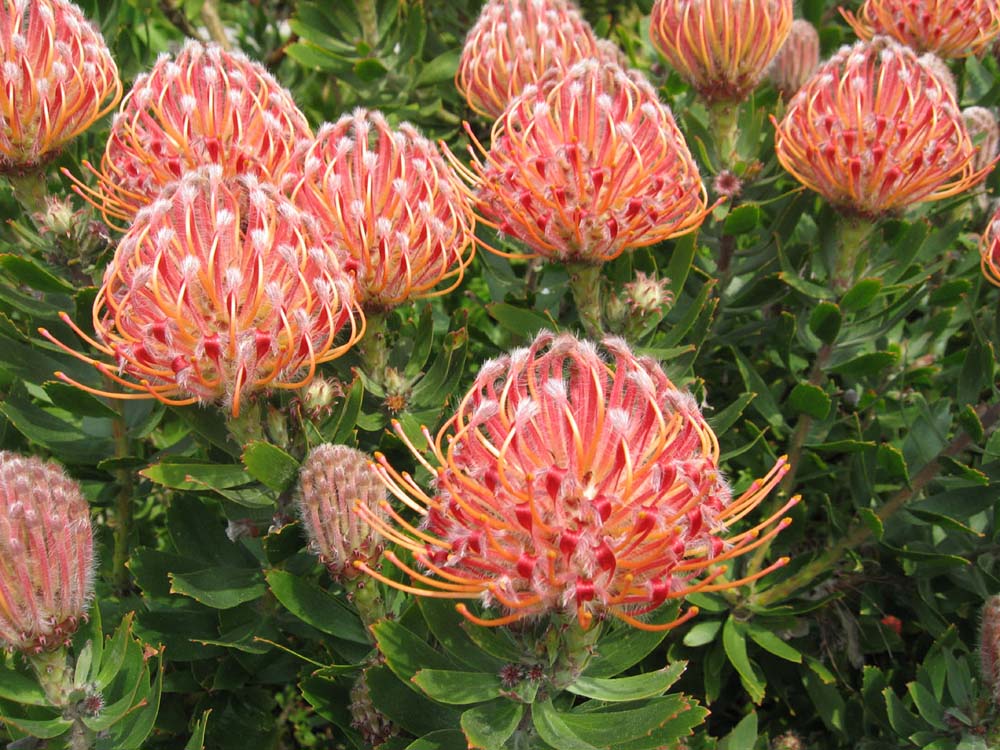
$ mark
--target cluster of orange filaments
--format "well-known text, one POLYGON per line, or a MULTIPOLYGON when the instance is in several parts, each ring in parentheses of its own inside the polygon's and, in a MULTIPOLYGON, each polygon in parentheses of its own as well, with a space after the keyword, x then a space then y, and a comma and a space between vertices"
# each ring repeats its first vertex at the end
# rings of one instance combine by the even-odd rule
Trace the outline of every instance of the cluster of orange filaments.
POLYGON ((0 5, 0 160, 0 171, 33 167, 81 133, 116 105, 123 92, 117 68, 101 35, 85 18, 77 6, 65 0, 4 0, 0 5))
MULTIPOLYGON (((349 278, 341 271, 335 254, 320 243, 315 220, 255 177, 225 178, 222 167, 214 166, 191 172, 164 190, 158 199, 140 212, 118 248, 94 304, 93 323, 99 341, 91 340, 64 315, 63 321, 115 363, 110 365, 58 345, 133 393, 95 391, 58 373, 63 380, 103 396, 119 398, 155 398, 170 405, 222 402, 237 416, 245 395, 268 389, 293 389, 309 384, 318 364, 338 357, 363 334, 363 321, 355 304, 349 278)), ((47 331, 41 333, 58 344, 47 331)))
POLYGON ((437 147, 406 122, 393 131, 380 113, 360 109, 334 123, 323 126, 304 156, 303 173, 294 194, 295 205, 319 218, 330 244, 345 254, 344 268, 355 275, 358 300, 365 309, 389 309, 412 299, 443 294, 457 286, 473 256, 475 218, 465 187, 442 157, 437 147), (447 289, 439 286, 449 280, 447 289))
POLYGON ((85 616, 93 591, 94 557, 89 507, 78 485, 57 466, 39 459, 2 451, 0 455, 0 646, 28 653, 36 653, 61 646, 65 643, 85 616))
POLYGON ((973 164, 975 150, 954 100, 941 78, 929 71, 911 50, 886 37, 878 37, 870 43, 861 42, 838 51, 791 100, 782 122, 776 124, 776 153, 782 165, 801 182, 824 197, 841 211, 872 219, 921 201, 939 200, 962 193, 985 176, 985 170, 975 171, 973 164))
POLYGON ((759 83, 768 65, 780 49, 789 33, 793 18, 793 0, 656 0, 651 13, 650 32, 653 44, 675 70, 692 85, 699 94, 708 101, 743 101, 759 83))
POLYGON ((472 171, 461 170, 476 189, 480 216, 488 224, 526 244, 530 255, 565 261, 601 263, 619 256, 625 249, 650 245, 697 229, 707 213, 705 189, 693 159, 669 109, 661 103, 651 85, 639 73, 623 70, 618 64, 592 60, 577 64, 567 71, 555 69, 513 101, 493 128, 491 149, 473 160, 472 171))
POLYGON ((1000 35, 1000 4, 995 0, 866 0, 856 16, 850 11, 840 9, 842 14, 861 39, 869 40, 879 34, 886 34, 919 52, 931 52, 945 59, 964 57, 981 53, 1000 35))
POLYGON ((980 244, 981 267, 988 281, 1000 287, 1000 209, 992 215, 987 230, 983 233, 980 244))
POLYGON ((278 182, 300 140, 313 137, 307 121, 290 96, 262 66, 239 54, 189 41, 174 58, 163 54, 149 73, 139 76, 115 118, 99 170, 85 162, 98 179, 94 189, 77 182, 77 189, 100 209, 108 222, 131 222, 140 209, 152 202, 163 188, 190 171, 206 165, 220 165, 226 178, 251 174, 267 181, 278 182))
POLYGON ((639 619, 669 599, 741 585, 784 564, 784 559, 745 580, 725 579, 726 562, 768 541, 790 522, 781 516, 797 499, 752 528, 726 537, 725 528, 750 514, 788 470, 784 459, 735 500, 719 469, 719 444, 691 395, 676 388, 653 359, 635 356, 621 339, 605 339, 604 346, 614 364, 606 362, 593 343, 542 331, 529 347, 483 365, 472 388, 435 439, 423 429, 433 455, 428 461, 397 426, 397 432, 435 479, 434 494, 425 493, 407 473, 395 470, 381 454, 375 467, 391 493, 422 519, 416 526, 384 501, 391 523, 357 505, 372 526, 413 556, 414 567, 389 550, 384 557, 409 575, 414 585, 391 580, 361 560, 354 565, 395 587, 415 594, 443 598, 480 598, 486 608, 498 607, 504 612, 496 619, 482 619, 460 604, 459 610, 472 621, 493 626, 552 613, 574 613, 583 627, 609 614, 642 629, 667 629, 695 614, 693 609, 671 623, 654 625, 639 619))
POLYGON ((600 45, 589 24, 582 18, 578 9, 567 0, 490 0, 485 5, 477 22, 468 35, 460 60, 456 78, 456 86, 474 110, 491 118, 497 118, 512 100, 530 84, 536 83, 551 66, 568 67, 585 59, 603 57, 606 50, 600 45))

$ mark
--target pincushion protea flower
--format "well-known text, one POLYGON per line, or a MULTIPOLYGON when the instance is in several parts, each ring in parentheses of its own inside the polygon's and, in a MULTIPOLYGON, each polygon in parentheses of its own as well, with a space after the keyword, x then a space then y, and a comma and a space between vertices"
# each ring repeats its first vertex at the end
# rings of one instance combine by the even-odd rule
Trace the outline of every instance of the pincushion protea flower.
POLYGON ((26 653, 38 653, 64 645, 86 613, 93 591, 94 559, 89 507, 78 486, 57 465, 2 450, 0 454, 0 645, 26 653))
POLYGON ((988 281, 1000 287, 1000 208, 993 214, 980 242, 981 267, 988 281))
POLYGON ((983 606, 980 636, 981 675, 983 684, 994 703, 1000 707, 1000 596, 991 596, 983 606))
POLYGON ((173 405, 222 401, 236 417, 246 394, 269 389, 294 389, 309 384, 318 364, 338 357, 361 336, 363 327, 349 279, 342 274, 334 254, 319 244, 314 220, 296 208, 274 188, 249 176, 227 181, 219 165, 193 171, 166 189, 155 202, 137 214, 134 224, 121 242, 94 303, 93 322, 98 341, 92 340, 63 314, 63 320, 93 346, 115 361, 111 365, 71 350, 42 329, 43 335, 133 393, 95 391, 57 372, 59 378, 100 395, 117 398, 154 398, 173 405), (346 331, 346 342, 334 343, 346 331))
MULTIPOLYGON (((621 339, 607 338, 603 344, 614 364, 607 363, 592 343, 543 331, 529 347, 484 364, 472 388, 435 439, 423 428, 433 456, 426 460, 397 425, 397 431, 434 479, 434 494, 425 493, 406 472, 399 472, 378 454, 378 471, 392 494, 423 519, 415 526, 387 503, 382 504, 395 523, 388 523, 360 505, 357 510, 388 539, 411 553, 417 568, 388 550, 384 557, 407 573, 415 585, 394 582, 361 561, 356 566, 388 584, 418 595, 447 598, 480 598, 487 607, 500 607, 505 613, 495 619, 481 619, 461 604, 459 610, 474 623, 498 625, 549 613, 574 612, 584 628, 596 617, 612 615, 643 630, 666 629, 694 615, 693 609, 671 624, 654 625, 638 619, 668 599, 739 586, 749 580, 723 580, 726 562, 768 541, 790 522, 780 516, 799 499, 792 499, 776 514, 746 531, 726 535, 725 527, 749 515, 788 470, 784 459, 735 499, 720 471, 718 442, 690 394, 677 389, 653 360, 635 356, 621 339)), ((786 563, 781 559, 751 580, 786 563)))
POLYGON ((322 444, 312 450, 303 463, 300 474, 297 504, 311 546, 334 578, 343 581, 361 575, 353 565, 354 560, 376 561, 382 550, 383 540, 353 508, 360 503, 378 517, 385 517, 380 504, 386 497, 385 487, 371 467, 372 461, 368 455, 356 449, 341 445, 322 444))
POLYGON ((467 36, 455 80, 458 89, 475 111, 494 119, 502 113, 510 101, 522 92, 526 86, 537 82, 551 66, 566 68, 587 58, 603 58, 614 51, 600 46, 591 28, 574 5, 566 0, 489 0, 484 6, 478 20, 467 36))
POLYGON ((790 31, 793 19, 793 0, 656 0, 651 11, 650 34, 654 46, 677 72, 707 101, 743 101, 759 83, 768 65, 780 49, 790 31))
POLYGON ((0 171, 34 167, 81 133, 116 105, 123 92, 117 68, 101 35, 74 4, 65 0, 5 0, 0 5, 0 146, 0 171))
POLYGON ((796 18, 793 22, 788 36, 767 70, 768 76, 778 90, 785 97, 790 97, 809 80, 819 63, 820 53, 820 46, 818 33, 815 28, 809 21, 796 18))
POLYGON ((99 169, 84 161, 84 165, 97 176, 97 185, 93 190, 74 178, 77 190, 101 209, 107 221, 131 222, 138 210, 154 201, 162 188, 200 166, 219 164, 226 178, 252 174, 266 181, 278 181, 299 141, 313 136, 304 115, 299 111, 291 97, 262 66, 239 53, 226 51, 217 46, 188 41, 176 56, 162 55, 149 73, 139 76, 114 119, 111 132, 99 169))
POLYGON ((866 0, 857 15, 841 7, 840 12, 862 40, 871 40, 875 35, 886 34, 918 52, 931 52, 942 58, 949 59, 981 54, 1000 34, 1000 4, 995 0, 866 0))
POLYGON ((320 219, 331 245, 345 252, 345 268, 356 275, 358 300, 367 309, 387 309, 413 299, 446 293, 457 285, 472 257, 475 219, 466 190, 434 145, 406 122, 394 131, 380 113, 359 109, 335 123, 324 125, 304 155, 303 174, 293 194, 296 205, 320 219), (441 282, 451 280, 446 289, 437 289, 441 282))
POLYGON ((522 242, 530 249, 526 256, 596 264, 614 259, 626 249, 650 245, 697 229, 708 212, 706 193, 695 164, 669 109, 661 103, 651 85, 638 72, 624 70, 616 64, 591 60, 573 66, 569 71, 553 69, 538 86, 531 86, 511 104, 494 126, 490 151, 477 144, 483 157, 474 159, 471 170, 461 170, 476 191, 481 219, 522 242))
POLYGON ((963 192, 985 176, 986 170, 974 170, 973 161, 975 150, 954 100, 941 80, 921 64, 913 51, 886 37, 878 37, 870 43, 861 42, 838 51, 791 100, 780 124, 776 123, 776 153, 782 165, 802 183, 823 196, 842 212, 872 219, 922 201, 940 200, 963 192))

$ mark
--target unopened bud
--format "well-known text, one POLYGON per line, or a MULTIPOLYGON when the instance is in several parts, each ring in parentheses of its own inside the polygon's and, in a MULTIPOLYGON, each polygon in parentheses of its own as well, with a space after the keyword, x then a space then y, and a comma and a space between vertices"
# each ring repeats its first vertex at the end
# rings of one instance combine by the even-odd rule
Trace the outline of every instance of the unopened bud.
POLYGON ((75 225, 80 218, 80 214, 75 211, 70 200, 49 196, 46 201, 46 208, 41 217, 41 232, 50 233, 61 236, 69 236, 75 225))
POLYGON ((648 275, 641 271, 637 271, 635 280, 624 285, 627 299, 633 311, 641 315, 646 315, 661 312, 663 308, 673 302, 673 295, 669 288, 670 279, 659 279, 652 275, 648 275))
POLYGON ((351 701, 349 708, 352 717, 351 726, 361 734, 366 746, 377 747, 383 744, 397 733, 397 729, 388 718, 376 708, 372 700, 367 681, 367 671, 363 671, 354 684, 350 692, 351 701))
POLYGON ((994 703, 1000 706, 1000 594, 989 598, 983 608, 980 638, 981 674, 984 687, 994 703))
POLYGON ((352 579, 361 574, 352 566, 356 559, 370 564, 380 556, 383 545, 383 539, 370 525, 366 515, 381 519, 386 515, 380 505, 386 498, 386 491, 376 473, 370 468, 371 460, 367 454, 347 446, 324 444, 312 449, 301 469, 297 503, 311 546, 336 580, 342 581, 352 579))
POLYGON ((810 22, 803 19, 796 19, 792 24, 789 35, 768 69, 768 76, 784 98, 789 98, 809 79, 819 63, 820 48, 818 34, 815 28, 810 22))
POLYGON ((317 376, 305 389, 302 401, 305 412, 313 420, 323 419, 332 412, 333 404, 336 399, 344 397, 343 389, 338 381, 317 376))
POLYGON ((804 746, 802 741, 796 733, 792 732, 787 732, 774 739, 771 744, 771 750, 801 750, 804 746))
POLYGON ((919 61, 927 71, 931 73, 951 95, 953 99, 957 100, 957 84, 954 76, 947 63, 935 54, 929 52, 919 56, 919 61))
POLYGON ((79 486, 55 464, 5 451, 0 453, 0 645, 26 653, 38 653, 63 646, 84 618, 93 592, 94 567, 92 534, 88 503, 82 496, 79 486))
POLYGON ((976 171, 986 168, 994 159, 1000 150, 1000 127, 993 112, 986 108, 977 106, 965 108, 962 112, 963 118, 970 136, 976 148, 976 154, 973 160, 973 167, 976 171))
POLYGON ((287 418, 285 412, 272 406, 268 406, 266 421, 267 433, 273 443, 282 448, 286 448, 290 444, 288 429, 287 418))
POLYGON ((412 393, 412 382, 394 368, 390 367, 385 370, 384 386, 386 395, 384 402, 389 411, 395 414, 404 411, 409 404, 412 393))

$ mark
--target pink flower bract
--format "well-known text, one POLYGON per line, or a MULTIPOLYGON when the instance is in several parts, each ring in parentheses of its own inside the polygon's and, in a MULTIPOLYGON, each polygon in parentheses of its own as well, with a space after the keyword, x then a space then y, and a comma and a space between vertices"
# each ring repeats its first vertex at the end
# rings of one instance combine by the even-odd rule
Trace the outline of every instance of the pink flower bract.
MULTIPOLYGON (((426 460, 398 427, 397 431, 435 480, 432 492, 426 492, 407 474, 392 467, 384 456, 375 456, 389 492, 422 518, 415 526, 387 503, 382 504, 394 522, 386 522, 360 506, 356 507, 387 539, 412 553, 414 568, 390 550, 384 556, 411 576, 413 586, 391 581, 364 563, 354 564, 381 580, 415 594, 448 598, 480 598, 486 607, 504 610, 497 619, 480 619, 460 604, 461 612, 473 622, 496 625, 550 613, 573 612, 585 628, 595 616, 612 615, 642 629, 667 629, 677 622, 655 626, 638 619, 668 599, 741 585, 745 580, 723 580, 724 563, 770 539, 790 522, 780 517, 798 498, 751 529, 726 535, 726 527, 751 513, 788 470, 784 459, 735 499, 719 468, 719 445, 691 395, 676 388, 652 359, 635 356, 621 339, 605 339, 609 362, 587 341, 543 331, 528 348, 484 364, 472 388, 435 439, 423 430, 432 454, 426 460)), ((758 575, 786 562, 782 559, 758 575)))

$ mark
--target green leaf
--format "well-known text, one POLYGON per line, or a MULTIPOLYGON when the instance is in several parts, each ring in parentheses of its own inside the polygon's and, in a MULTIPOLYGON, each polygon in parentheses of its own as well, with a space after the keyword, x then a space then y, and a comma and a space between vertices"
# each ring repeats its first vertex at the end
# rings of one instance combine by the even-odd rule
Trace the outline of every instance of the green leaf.
POLYGON ((639 675, 611 679, 582 677, 565 689, 572 693, 601 701, 618 702, 639 700, 659 696, 677 681, 687 666, 687 662, 681 661, 659 670, 639 675))
POLYGON ((718 435, 724 435, 742 415, 746 407, 756 397, 756 393, 743 393, 731 404, 707 419, 714 432, 718 435))
POLYGON ((935 728, 947 732, 950 728, 944 720, 945 709, 928 689, 918 682, 914 681, 907 684, 908 691, 921 717, 929 724, 935 728))
POLYGON ((186 595, 207 606, 217 609, 228 609, 243 603, 256 600, 265 594, 267 589, 259 570, 246 568, 224 567, 215 567, 188 573, 170 573, 171 593, 186 595))
POLYGON ((8 668, 0 666, 0 697, 21 704, 35 706, 48 706, 49 702, 45 695, 44 691, 33 674, 25 670, 8 668))
POLYGON ((810 331, 826 344, 832 344, 839 334, 842 323, 842 316, 839 306, 833 302, 823 301, 817 304, 810 315, 808 323, 810 331))
POLYGON ((0 401, 0 411, 20 433, 30 440, 50 450, 61 459, 68 462, 93 465, 115 452, 110 430, 111 420, 84 418, 80 426, 65 420, 36 405, 18 392, 0 401))
POLYGON ((366 678, 373 702, 379 709, 395 723, 417 736, 423 736, 430 732, 441 730, 453 730, 459 723, 461 714, 453 708, 433 702, 427 698, 411 684, 403 683, 386 665, 366 670, 366 678))
POLYGON ((226 489, 244 485, 252 481, 252 477, 241 466, 194 463, 183 459, 176 462, 168 461, 151 465, 139 472, 140 475, 155 483, 172 489, 187 490, 226 489))
POLYGON ((414 82, 414 86, 431 86, 452 81, 458 68, 459 60, 459 51, 455 49, 446 51, 428 62, 422 67, 414 82))
POLYGON ((683 288, 690 271, 697 250, 696 231, 675 240, 668 264, 665 273, 665 278, 669 279, 669 289, 676 299, 683 288))
POLYGON ((261 441, 251 441, 245 448, 242 458, 243 463, 250 475, 271 489, 280 492, 290 488, 295 482, 298 476, 299 464, 292 456, 277 446, 261 441))
POLYGON ((426 597, 415 597, 416 603, 433 635, 440 643, 444 651, 475 671, 496 672, 508 661, 484 652, 468 634, 475 627, 465 618, 456 611, 452 601, 426 597))
POLYGON ((982 443, 985 437, 985 431, 981 420, 974 408, 967 403, 960 411, 958 415, 958 420, 961 426, 977 445, 982 443))
POLYGON ((714 641, 723 624, 721 620, 709 620, 705 621, 697 622, 685 635, 682 642, 685 646, 692 647, 698 647, 703 646, 714 641))
MULTIPOLYGON (((637 630, 630 626, 621 625, 609 632, 602 634, 596 645, 594 654, 583 673, 587 677, 609 678, 617 676, 643 659, 657 647, 666 637, 667 631, 653 631, 637 630)), ((663 605, 648 621, 652 624, 662 624, 673 621, 677 617, 680 604, 674 600, 663 605)))
POLYGON ((752 750, 758 738, 758 720, 756 712, 751 711, 726 736, 720 739, 717 750, 752 750))
POLYGON ((502 686, 501 680, 497 674, 433 669, 419 669, 411 680, 431 698, 442 703, 460 705, 489 701, 500 697, 502 686))
POLYGON ((361 622, 357 613, 337 598, 315 585, 296 575, 280 570, 270 570, 265 573, 265 578, 271 591, 281 604, 295 616, 323 632, 355 643, 370 644, 371 639, 361 622))
POLYGON ((549 316, 545 316, 533 311, 505 303, 492 303, 485 305, 489 315, 496 320, 505 328, 523 339, 531 339, 539 330, 547 330, 558 331, 558 323, 549 316))
POLYGON ((0 726, 7 724, 32 737, 40 739, 50 739, 58 737, 66 733, 73 725, 72 721, 58 717, 47 719, 30 719, 0 714, 0 726))
POLYGON ((745 636, 740 624, 731 615, 726 621, 723 627, 723 646, 728 659, 740 676, 741 682, 755 704, 759 705, 764 698, 766 682, 754 667, 747 654, 745 636))
POLYGON ((875 512, 867 508, 861 508, 858 512, 860 518, 876 540, 881 540, 884 533, 884 527, 882 521, 875 512))
POLYGON ((532 716, 533 724, 541 739, 554 748, 561 750, 598 750, 592 745, 579 738, 566 724, 563 717, 552 705, 551 700, 537 701, 532 707, 532 716))
POLYGON ((929 297, 929 304, 938 306, 949 307, 956 305, 961 301, 962 296, 971 291, 972 285, 968 279, 960 278, 955 279, 950 279, 946 281, 932 291, 929 297))
POLYGON ((906 482, 909 478, 909 471, 904 457, 902 451, 890 444, 885 443, 878 446, 877 461, 879 466, 885 470, 889 477, 895 480, 906 482))
POLYGON ((745 627, 746 632, 755 643, 768 652, 788 661, 796 663, 802 663, 802 653, 777 636, 769 629, 749 622, 745 627))
POLYGON ((881 279, 877 278, 867 278, 859 280, 850 290, 848 290, 840 300, 840 308, 847 312, 855 312, 865 308, 872 302, 881 290, 883 283, 881 279))
POLYGON ((798 413, 802 413, 818 420, 823 420, 828 416, 832 403, 828 394, 820 387, 807 383, 798 383, 789 394, 788 400, 789 406, 798 413))
POLYGON ((212 709, 207 709, 202 713, 201 718, 196 721, 192 730, 192 734, 185 746, 183 750, 204 750, 205 736, 209 717, 212 713, 212 709))
POLYGON ((387 666, 405 683, 413 690, 417 690, 412 681, 417 672, 424 669, 451 670, 455 666, 448 657, 438 652, 429 645, 425 639, 420 637, 397 621, 380 620, 371 627, 380 652, 385 658, 387 666))
POLYGON ((467 740, 469 748, 481 748, 485 750, 503 750, 507 741, 518 727, 524 710, 523 704, 501 699, 468 710, 462 713, 460 723, 463 732, 467 740))
POLYGON ((779 430, 783 429, 784 421, 777 403, 768 386, 748 359, 734 346, 729 349, 733 354, 747 391, 755 393, 756 397, 753 404, 756 409, 774 430, 779 430))
POLYGON ((992 344, 976 336, 967 350, 962 368, 959 375, 957 390, 957 399, 960 404, 972 404, 978 402, 981 392, 992 386, 996 359, 992 344))
POLYGON ((739 206, 731 210, 726 217, 723 224, 723 233, 730 235, 738 235, 747 233, 757 228, 761 223, 762 212, 759 206, 753 203, 748 203, 739 206))
POLYGON ((896 363, 898 357, 896 353, 885 351, 862 354, 849 360, 830 367, 828 371, 835 374, 842 374, 857 377, 871 376, 879 373, 886 368, 896 363))
POLYGON ((675 694, 649 700, 639 707, 630 703, 606 705, 586 703, 569 712, 557 713, 553 710, 549 712, 548 720, 552 724, 560 723, 563 731, 568 730, 570 738, 577 738, 590 746, 617 750, 661 747, 689 734, 691 728, 701 723, 708 712, 686 696, 675 694))
POLYGON ((406 746, 405 750, 467 750, 468 746, 466 738, 463 732, 455 730, 440 730, 429 733, 406 746))
POLYGON ((909 711, 891 688, 887 687, 883 692, 890 723, 893 729, 903 737, 907 737, 925 728, 918 718, 909 711))
POLYGON ((49 293, 72 293, 76 291, 75 286, 54 275, 46 268, 33 259, 19 255, 3 254, 0 257, 0 268, 20 283, 39 291, 49 293))
MULTIPOLYGON (((804 671, 802 677, 805 687, 820 718, 829 729, 843 736, 845 732, 845 719, 846 705, 835 685, 835 679, 826 680, 814 671, 804 671)), ((815 663, 811 658, 808 662, 812 668, 815 663)))

